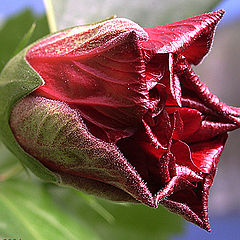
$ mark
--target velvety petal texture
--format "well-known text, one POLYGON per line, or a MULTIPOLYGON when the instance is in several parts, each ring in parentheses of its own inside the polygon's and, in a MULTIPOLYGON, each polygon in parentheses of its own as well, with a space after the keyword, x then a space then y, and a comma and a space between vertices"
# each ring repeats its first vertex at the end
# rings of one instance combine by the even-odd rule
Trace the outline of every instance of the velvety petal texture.
POLYGON ((139 202, 155 208, 160 204, 190 221, 209 231, 208 214, 208 197, 219 159, 227 139, 227 132, 240 127, 240 110, 220 102, 194 72, 191 66, 198 64, 209 51, 211 47, 216 26, 225 11, 220 10, 162 26, 153 27, 144 29, 127 19, 112 19, 92 25, 76 27, 50 35, 34 44, 26 51, 25 60, 42 80, 42 85, 16 103, 11 112, 9 122, 15 138, 23 150, 39 161, 42 165, 60 178, 63 184, 72 186, 80 190, 116 201, 139 202))
POLYGON ((177 22, 155 27, 145 29, 149 36, 149 41, 143 43, 143 47, 149 48, 159 53, 181 53, 187 60, 191 64, 198 64, 202 59, 208 52, 211 46, 213 38, 214 31, 217 23, 222 17, 224 12, 225 11, 221 10, 216 12, 205 14, 193 17, 177 22))

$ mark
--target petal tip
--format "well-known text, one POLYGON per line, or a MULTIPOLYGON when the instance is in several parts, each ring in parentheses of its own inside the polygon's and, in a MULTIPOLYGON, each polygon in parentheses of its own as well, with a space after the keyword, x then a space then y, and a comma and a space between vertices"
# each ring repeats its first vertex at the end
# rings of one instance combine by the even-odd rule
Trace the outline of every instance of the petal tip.
POLYGON ((207 228, 203 228, 210 233, 211 231, 211 230, 210 226, 205 227, 207 228))
POLYGON ((219 9, 221 10, 218 10, 214 12, 213 12, 217 17, 222 18, 226 11, 223 9, 219 9))
POLYGON ((225 10, 224 9, 220 9, 222 10, 218 10, 213 12, 211 12, 206 15, 212 15, 213 19, 216 24, 222 19, 225 13, 225 10))
POLYGON ((204 221, 202 226, 200 226, 200 227, 210 233, 211 232, 211 228, 208 221, 209 220, 205 221, 204 221))

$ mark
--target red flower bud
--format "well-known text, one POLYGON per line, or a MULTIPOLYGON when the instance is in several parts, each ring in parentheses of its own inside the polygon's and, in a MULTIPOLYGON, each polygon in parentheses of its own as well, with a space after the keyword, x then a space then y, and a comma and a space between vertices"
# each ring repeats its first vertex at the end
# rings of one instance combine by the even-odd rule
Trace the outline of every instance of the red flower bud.
POLYGON ((88 192, 114 200, 140 202, 152 207, 156 207, 161 204, 205 229, 210 230, 208 219, 208 195, 220 156, 227 138, 227 132, 240 127, 240 110, 221 103, 198 78, 191 68, 191 64, 198 64, 208 52, 211 46, 216 25, 225 12, 221 10, 216 12, 205 14, 162 26, 144 29, 127 19, 114 19, 88 26, 75 27, 49 36, 35 44, 28 50, 25 59, 44 81, 43 85, 17 103, 11 112, 10 125, 15 137, 22 148, 46 167, 61 178, 62 182, 88 192))

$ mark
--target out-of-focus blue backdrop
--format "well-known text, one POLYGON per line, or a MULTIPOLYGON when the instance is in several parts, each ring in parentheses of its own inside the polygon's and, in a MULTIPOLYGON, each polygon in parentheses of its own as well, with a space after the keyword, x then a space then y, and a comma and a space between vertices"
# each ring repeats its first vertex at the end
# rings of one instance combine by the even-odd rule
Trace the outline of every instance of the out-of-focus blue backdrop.
MULTIPOLYGON (((40 13, 44 12, 44 5, 42 0, 5 0, 1 0, 0 7, 0 19, 3 19, 16 12, 27 7, 33 9, 36 13, 40 13)), ((224 24, 232 21, 236 19, 236 18, 240 18, 240 1, 238 0, 225 0, 216 8, 219 9, 225 9, 227 13, 222 21, 222 24, 224 24)))
MULTIPOLYGON (((185 231, 182 236, 173 236, 172 240, 201 240, 226 240, 235 240, 240 239, 240 232, 239 228, 240 224, 240 212, 233 214, 226 214, 218 215, 210 214, 211 218, 211 226, 213 227, 213 231, 210 234, 204 231, 190 223, 186 223, 185 227, 185 231), (228 226, 226 232, 226 225, 228 226)), ((43 13, 44 9, 43 0, 8 0, 5 1, 1 0, 0 5, 0 22, 9 16, 27 7, 31 8, 37 13, 43 13)), ((231 24, 235 21, 240 20, 240 0, 225 0, 215 9, 225 9, 226 13, 219 27, 231 24)))

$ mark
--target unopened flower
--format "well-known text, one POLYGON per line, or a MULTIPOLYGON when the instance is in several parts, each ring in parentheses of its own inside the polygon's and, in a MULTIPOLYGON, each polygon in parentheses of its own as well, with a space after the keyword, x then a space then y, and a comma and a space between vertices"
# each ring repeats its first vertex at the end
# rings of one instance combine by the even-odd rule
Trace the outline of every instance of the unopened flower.
POLYGON ((87 192, 113 200, 139 202, 156 208, 160 203, 170 210, 182 215, 188 220, 210 231, 208 220, 208 193, 213 181, 218 161, 227 138, 227 132, 240 127, 240 110, 221 103, 198 78, 191 68, 192 64, 197 65, 209 51, 216 25, 225 12, 221 10, 216 12, 205 14, 167 25, 143 29, 135 23, 126 19, 112 19, 93 25, 76 27, 50 35, 25 49, 7 65, 1 76, 5 90, 10 89, 10 95, 1 104, 1 120, 6 128, 2 135, 10 149, 21 158, 24 164, 42 178, 66 184, 87 192))

